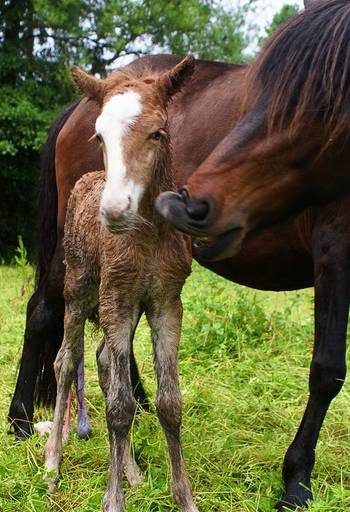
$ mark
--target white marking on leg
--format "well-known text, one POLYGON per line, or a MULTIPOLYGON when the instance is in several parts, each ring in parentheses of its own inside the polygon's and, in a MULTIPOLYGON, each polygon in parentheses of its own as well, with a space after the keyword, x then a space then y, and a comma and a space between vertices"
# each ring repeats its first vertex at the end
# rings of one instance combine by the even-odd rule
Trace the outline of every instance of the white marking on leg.
POLYGON ((43 436, 50 433, 52 428, 53 422, 51 421, 42 421, 44 422, 39 422, 35 424, 34 425, 34 431, 38 433, 39 433, 40 436, 43 436))

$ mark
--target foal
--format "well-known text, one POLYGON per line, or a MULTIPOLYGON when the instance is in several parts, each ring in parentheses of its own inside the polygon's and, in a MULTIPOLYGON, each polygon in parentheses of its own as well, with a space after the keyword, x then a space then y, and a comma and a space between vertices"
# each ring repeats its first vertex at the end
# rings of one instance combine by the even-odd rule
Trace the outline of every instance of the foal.
POLYGON ((158 215, 154 207, 154 200, 160 192, 174 188, 167 118, 167 105, 172 96, 177 93, 193 73, 193 58, 187 57, 168 72, 154 76, 145 73, 141 76, 119 73, 104 80, 98 80, 77 68, 71 72, 77 87, 90 98, 98 101, 102 111, 96 122, 96 137, 100 140, 103 149, 106 172, 92 172, 82 177, 76 185, 69 199, 64 238, 66 272, 64 293, 65 305, 64 340, 55 362, 55 369, 58 388, 53 427, 45 451, 46 480, 52 493, 56 488, 62 454, 62 430, 67 394, 83 352, 82 340, 85 320, 99 307, 99 322, 104 331, 105 347, 100 354, 99 371, 100 384, 105 394, 106 414, 110 444, 110 461, 108 485, 103 504, 105 512, 120 512, 124 510, 122 479, 123 458, 128 452, 127 438, 136 407, 131 384, 129 366, 132 336, 141 315, 144 311, 151 328, 158 387, 156 409, 168 443, 171 466, 172 493, 182 512, 198 512, 192 497, 191 487, 186 476, 180 441, 182 406, 177 367, 178 353, 182 316, 181 291, 186 278, 190 274, 191 256, 190 244, 187 237, 175 231, 158 215))

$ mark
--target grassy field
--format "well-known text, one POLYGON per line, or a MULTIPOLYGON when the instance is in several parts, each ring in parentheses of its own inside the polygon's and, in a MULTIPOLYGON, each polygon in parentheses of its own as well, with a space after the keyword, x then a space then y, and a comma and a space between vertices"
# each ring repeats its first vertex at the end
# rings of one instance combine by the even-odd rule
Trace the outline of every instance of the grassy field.
MULTIPOLYGON (((309 360, 312 348, 313 320, 312 291, 277 294, 258 292, 234 285, 196 266, 186 285, 183 296, 185 312, 180 361, 181 385, 184 401, 183 441, 189 476, 201 512, 269 512, 282 493, 281 469, 284 452, 295 434, 306 402, 309 360)), ((22 445, 15 445, 7 432, 6 416, 14 386, 22 341, 26 303, 30 289, 31 270, 25 268, 0 266, 0 337, 1 341, 0 356, 0 512, 95 512, 99 510, 106 483, 108 464, 108 445, 104 417, 104 404, 98 385, 94 353, 98 335, 89 331, 86 344, 87 387, 86 392, 94 434, 88 441, 80 441, 73 432, 66 446, 59 493, 53 497, 47 497, 42 481, 44 440, 36 436, 22 445)), ((310 511, 350 511, 350 442, 349 433, 350 417, 349 388, 347 384, 329 411, 317 450, 317 461, 314 473, 314 489, 316 497, 310 511)), ((170 497, 168 488, 169 472, 166 447, 155 413, 141 413, 135 421, 132 433, 133 446, 146 477, 142 487, 126 491, 127 512, 167 512, 177 510, 170 497)), ((149 334, 146 324, 142 323, 136 337, 136 353, 149 396, 154 396, 155 390, 149 334)), ((39 410, 35 420, 51 419, 51 411, 39 410)))

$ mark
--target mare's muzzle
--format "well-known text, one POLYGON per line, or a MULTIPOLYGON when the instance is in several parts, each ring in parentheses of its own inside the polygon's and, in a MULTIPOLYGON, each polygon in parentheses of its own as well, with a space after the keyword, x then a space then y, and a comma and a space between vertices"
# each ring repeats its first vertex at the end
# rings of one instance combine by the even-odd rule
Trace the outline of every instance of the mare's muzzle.
POLYGON ((180 189, 179 193, 171 192, 165 192, 160 194, 157 199, 155 204, 158 211, 164 218, 178 229, 193 236, 200 236, 206 234, 206 229, 208 229, 212 218, 214 209, 211 200, 207 199, 197 199, 190 196, 186 189, 180 189))
POLYGON ((225 258, 231 256, 239 251, 244 237, 244 231, 241 225, 236 224, 232 226, 226 231, 217 233, 213 228, 215 214, 213 202, 209 199, 198 199, 191 197, 186 189, 181 189, 178 193, 172 192, 164 192, 159 195, 156 201, 156 208, 161 215, 177 229, 193 237, 193 248, 195 257, 200 260, 215 260, 225 258))

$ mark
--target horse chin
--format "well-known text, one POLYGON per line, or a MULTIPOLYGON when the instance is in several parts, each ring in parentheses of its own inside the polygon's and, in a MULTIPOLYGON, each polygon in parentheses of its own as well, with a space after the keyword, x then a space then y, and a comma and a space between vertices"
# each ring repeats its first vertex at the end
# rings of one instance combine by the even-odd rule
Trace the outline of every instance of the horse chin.
POLYGON ((233 256, 239 252, 245 235, 243 228, 235 228, 215 237, 206 237, 194 238, 193 243, 193 251, 194 257, 200 261, 219 261, 233 256))

